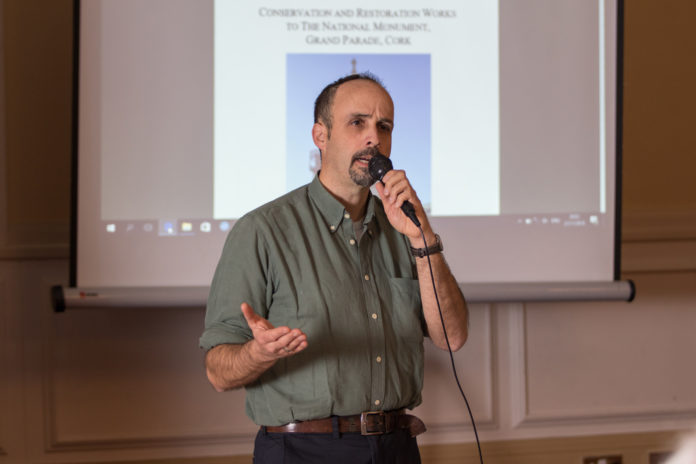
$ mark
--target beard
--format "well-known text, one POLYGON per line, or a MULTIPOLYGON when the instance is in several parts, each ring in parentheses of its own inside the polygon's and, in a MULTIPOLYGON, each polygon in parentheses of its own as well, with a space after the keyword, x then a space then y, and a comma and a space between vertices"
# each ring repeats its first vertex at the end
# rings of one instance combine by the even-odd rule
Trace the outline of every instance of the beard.
POLYGON ((370 174, 367 167, 356 167, 355 162, 360 159, 368 159, 380 153, 376 147, 369 147, 356 153, 352 156, 349 171, 350 179, 359 186, 364 187, 370 187, 375 181, 370 174))

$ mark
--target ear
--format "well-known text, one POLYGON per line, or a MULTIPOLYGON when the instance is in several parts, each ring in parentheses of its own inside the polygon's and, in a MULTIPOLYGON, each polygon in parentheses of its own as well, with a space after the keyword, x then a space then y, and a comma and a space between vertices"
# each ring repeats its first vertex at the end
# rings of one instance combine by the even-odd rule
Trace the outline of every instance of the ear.
POLYGON ((328 138, 328 132, 326 127, 322 122, 318 122, 313 125, 312 130, 312 134, 313 142, 319 149, 323 154, 328 138))

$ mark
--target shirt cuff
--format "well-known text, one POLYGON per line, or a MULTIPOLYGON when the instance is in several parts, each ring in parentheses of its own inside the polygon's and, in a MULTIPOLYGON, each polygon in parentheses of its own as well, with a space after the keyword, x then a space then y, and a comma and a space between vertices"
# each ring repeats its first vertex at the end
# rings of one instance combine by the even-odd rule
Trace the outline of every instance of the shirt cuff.
POLYGON ((223 329, 218 327, 214 327, 205 330, 199 340, 199 347, 206 351, 218 345, 225 344, 244 344, 252 338, 248 335, 240 332, 232 332, 228 329, 223 329))

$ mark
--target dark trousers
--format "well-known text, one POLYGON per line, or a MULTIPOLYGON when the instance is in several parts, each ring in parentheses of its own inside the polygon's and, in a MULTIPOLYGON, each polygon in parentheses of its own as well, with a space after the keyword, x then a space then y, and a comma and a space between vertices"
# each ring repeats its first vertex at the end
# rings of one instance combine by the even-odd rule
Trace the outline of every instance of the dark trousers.
POLYGON ((253 463, 258 464, 421 464, 416 438, 410 436, 407 430, 399 430, 389 434, 366 436, 354 433, 334 434, 269 433, 262 428, 256 436, 253 463))

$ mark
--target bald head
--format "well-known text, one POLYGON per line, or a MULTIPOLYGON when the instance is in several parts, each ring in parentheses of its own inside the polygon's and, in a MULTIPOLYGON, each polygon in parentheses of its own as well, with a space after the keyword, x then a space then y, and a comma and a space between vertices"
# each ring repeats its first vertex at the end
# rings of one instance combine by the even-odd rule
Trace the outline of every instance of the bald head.
POLYGON ((314 123, 322 122, 326 127, 328 132, 327 136, 330 136, 333 122, 332 113, 332 109, 336 93, 339 87, 347 82, 356 81, 363 81, 370 82, 378 86, 388 95, 389 95, 378 77, 368 72, 364 73, 352 74, 339 79, 326 86, 319 95, 315 101, 314 112, 314 123))

